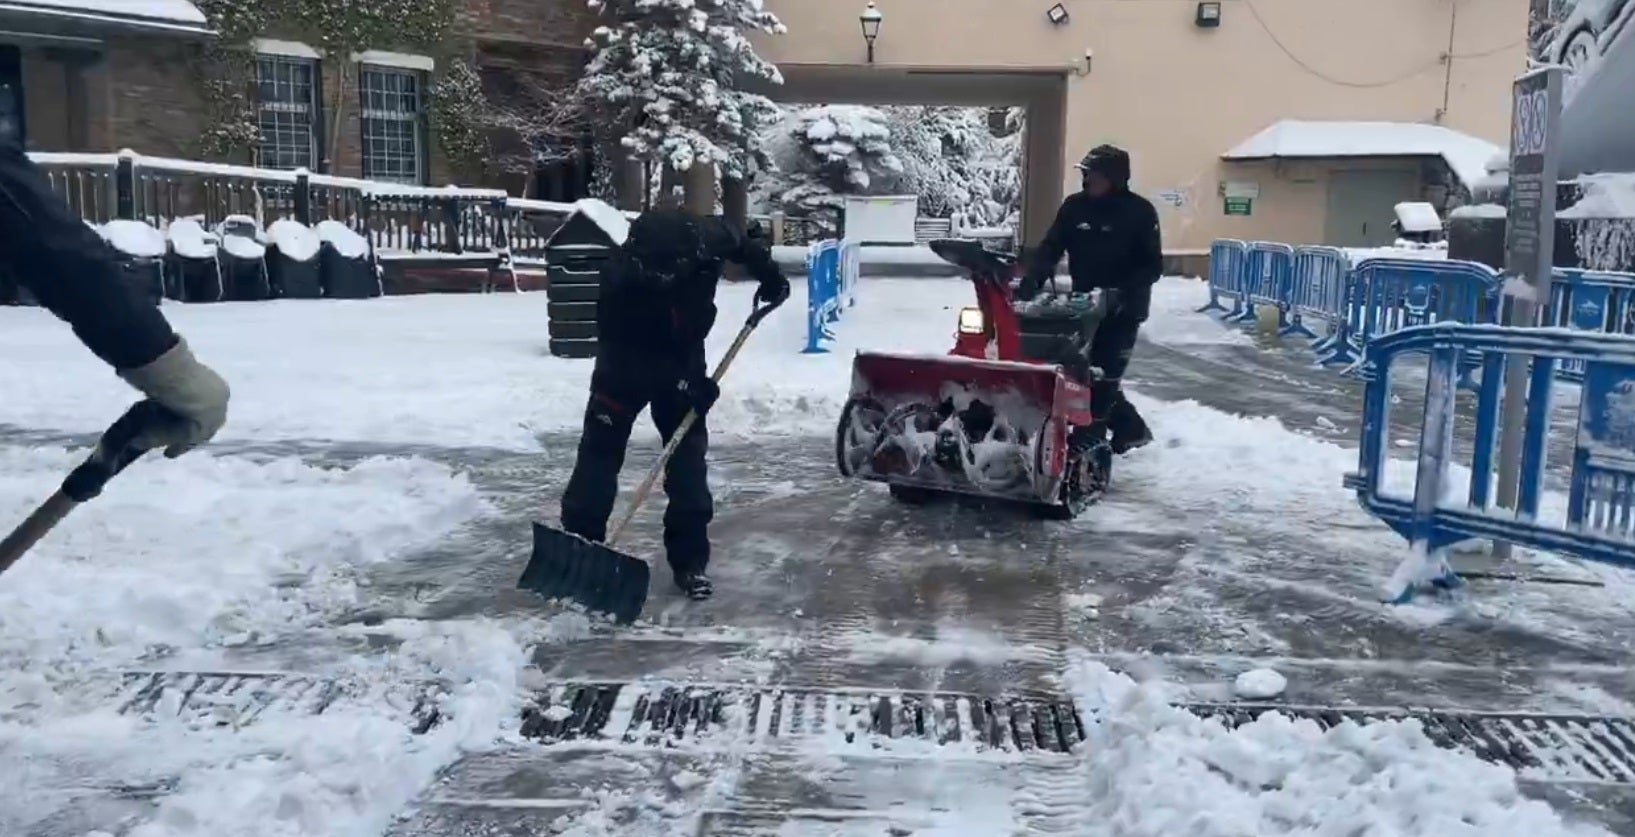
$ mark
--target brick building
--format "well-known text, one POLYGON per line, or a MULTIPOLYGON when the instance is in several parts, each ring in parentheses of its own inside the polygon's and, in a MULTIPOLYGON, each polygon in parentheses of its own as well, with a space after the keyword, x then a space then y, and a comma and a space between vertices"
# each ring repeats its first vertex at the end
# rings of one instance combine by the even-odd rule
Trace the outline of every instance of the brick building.
MULTIPOLYGON (((23 136, 28 149, 44 151, 113 151, 125 147, 150 155, 207 160, 200 139, 209 119, 196 59, 214 36, 204 16, 186 0, 150 0, 139 5, 112 0, 9 0, 0 7, 0 130, 23 136)), ((589 173, 583 162, 566 163, 536 171, 455 172, 437 145, 430 121, 429 88, 438 68, 434 57, 397 51, 391 43, 352 56, 325 55, 309 44, 269 37, 255 41, 253 97, 260 137, 254 148, 240 158, 216 160, 417 184, 491 185, 557 199, 576 197, 588 186, 589 173)), ((468 0, 458 38, 471 44, 486 93, 495 96, 573 79, 586 58, 583 42, 596 21, 584 0, 468 0)))

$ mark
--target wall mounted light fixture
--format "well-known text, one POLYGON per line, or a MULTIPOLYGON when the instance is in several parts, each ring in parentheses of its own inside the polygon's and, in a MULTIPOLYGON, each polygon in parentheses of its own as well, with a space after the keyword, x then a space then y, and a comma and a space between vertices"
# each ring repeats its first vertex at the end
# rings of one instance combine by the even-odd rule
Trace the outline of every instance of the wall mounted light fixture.
POLYGON ((1214 28, 1220 26, 1222 7, 1220 2, 1206 1, 1197 3, 1195 25, 1201 28, 1214 28))
POLYGON ((1065 25, 1069 20, 1069 14, 1066 8, 1063 4, 1058 2, 1052 6, 1047 10, 1047 17, 1052 24, 1058 26, 1065 25))
POLYGON ((860 16, 860 22, 867 49, 867 63, 874 64, 874 51, 875 43, 884 16, 878 9, 874 1, 869 0, 864 11, 860 16))

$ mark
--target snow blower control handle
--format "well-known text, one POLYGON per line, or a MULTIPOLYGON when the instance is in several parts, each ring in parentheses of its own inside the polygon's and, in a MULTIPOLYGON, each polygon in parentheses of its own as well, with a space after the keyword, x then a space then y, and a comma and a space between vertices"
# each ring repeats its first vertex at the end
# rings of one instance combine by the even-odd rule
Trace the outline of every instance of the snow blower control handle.
POLYGON ((138 447, 136 443, 147 431, 173 423, 184 422, 183 418, 155 401, 145 400, 133 405, 103 433, 91 455, 67 475, 61 487, 61 494, 76 503, 83 503, 98 496, 110 480, 147 452, 146 448, 138 447))

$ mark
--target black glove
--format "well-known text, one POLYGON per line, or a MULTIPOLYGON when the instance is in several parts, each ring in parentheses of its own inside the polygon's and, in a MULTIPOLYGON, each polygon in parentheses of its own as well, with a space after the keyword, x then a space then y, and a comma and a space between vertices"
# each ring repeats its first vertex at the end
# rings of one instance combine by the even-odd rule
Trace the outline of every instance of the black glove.
POLYGON ((702 418, 720 397, 719 385, 710 377, 699 375, 682 378, 677 383, 677 390, 693 410, 702 418))
POLYGON ((764 306, 777 307, 787 300, 791 292, 790 284, 787 278, 780 275, 775 278, 761 282, 754 296, 753 302, 757 307, 764 306))
POLYGON ((1032 275, 1024 277, 1017 287, 1014 296, 1015 300, 1021 302, 1030 301, 1037 297, 1044 284, 1044 278, 1032 275))

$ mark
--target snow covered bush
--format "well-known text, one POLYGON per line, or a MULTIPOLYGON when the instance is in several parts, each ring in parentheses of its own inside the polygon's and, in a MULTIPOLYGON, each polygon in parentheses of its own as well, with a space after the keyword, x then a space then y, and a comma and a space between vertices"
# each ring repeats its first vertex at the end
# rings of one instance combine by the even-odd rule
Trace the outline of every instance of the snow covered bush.
POLYGON ((1019 204, 1020 190, 1019 160, 1022 131, 1017 130, 1004 137, 994 137, 984 109, 949 107, 902 107, 891 109, 893 146, 905 163, 905 187, 920 198, 920 213, 934 217, 958 217, 963 223, 974 226, 1002 225, 1019 204))
POLYGON ((887 116, 877 108, 847 105, 825 105, 792 112, 763 135, 775 169, 757 179, 759 201, 795 215, 836 210, 841 206, 841 196, 851 194, 887 194, 898 188, 904 166, 893 151, 887 116))
POLYGON ((954 218, 964 226, 989 227, 1012 224, 1020 208, 1020 157, 1023 128, 1021 107, 1008 111, 1005 135, 996 137, 989 125, 987 109, 933 106, 883 107, 829 105, 792 110, 761 136, 775 167, 758 177, 752 198, 759 208, 804 214, 839 206, 842 194, 916 194, 922 215, 954 218))
POLYGON ((697 162, 719 167, 725 177, 742 177, 768 162, 758 140, 758 130, 778 113, 768 98, 738 89, 741 79, 755 78, 781 84, 782 78, 775 66, 758 56, 745 35, 749 30, 781 35, 786 27, 757 0, 587 0, 604 19, 586 44, 596 52, 580 83, 579 90, 611 124, 631 127, 621 141, 636 159, 685 171, 697 162))

